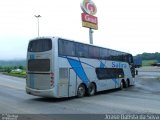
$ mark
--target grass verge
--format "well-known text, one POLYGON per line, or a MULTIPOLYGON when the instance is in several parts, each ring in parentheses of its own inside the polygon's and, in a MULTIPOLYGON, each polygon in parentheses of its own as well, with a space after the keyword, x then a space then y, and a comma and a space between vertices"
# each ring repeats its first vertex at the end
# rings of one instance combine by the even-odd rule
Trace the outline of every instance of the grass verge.
POLYGON ((3 73, 6 75, 13 76, 17 77, 26 78, 26 71, 17 72, 13 71, 12 71, 8 73, 3 73))

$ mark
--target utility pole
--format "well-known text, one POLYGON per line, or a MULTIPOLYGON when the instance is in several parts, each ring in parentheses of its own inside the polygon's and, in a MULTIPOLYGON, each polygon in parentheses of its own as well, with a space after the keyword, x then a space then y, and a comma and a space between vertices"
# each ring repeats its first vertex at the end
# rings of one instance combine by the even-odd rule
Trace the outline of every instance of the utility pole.
POLYGON ((93 44, 93 32, 94 32, 91 27, 90 29, 89 27, 89 34, 90 44, 93 44))
POLYGON ((43 16, 39 15, 33 15, 37 18, 38 26, 38 38, 39 36, 39 18, 43 16))

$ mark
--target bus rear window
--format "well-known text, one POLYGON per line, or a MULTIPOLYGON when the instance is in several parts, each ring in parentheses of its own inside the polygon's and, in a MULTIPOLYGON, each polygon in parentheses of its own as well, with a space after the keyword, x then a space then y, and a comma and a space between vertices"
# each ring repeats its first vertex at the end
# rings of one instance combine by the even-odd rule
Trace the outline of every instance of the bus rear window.
POLYGON ((50 71, 50 60, 48 59, 32 59, 28 60, 28 71, 34 71, 45 72, 50 71))
POLYGON ((30 42, 28 47, 28 51, 31 52, 41 52, 48 51, 52 49, 52 43, 51 39, 39 39, 31 41, 30 42))

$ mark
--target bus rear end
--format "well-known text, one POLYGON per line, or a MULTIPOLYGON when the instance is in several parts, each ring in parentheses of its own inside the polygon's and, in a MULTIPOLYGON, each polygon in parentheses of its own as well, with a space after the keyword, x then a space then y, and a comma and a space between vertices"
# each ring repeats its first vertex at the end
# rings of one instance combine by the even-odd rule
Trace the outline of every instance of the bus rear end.
POLYGON ((53 63, 53 48, 52 39, 48 38, 38 38, 33 40, 32 40, 29 42, 27 56, 27 71, 26 88, 26 92, 29 94, 39 96, 49 97, 53 97, 54 95, 54 75, 53 71, 54 67, 53 63))

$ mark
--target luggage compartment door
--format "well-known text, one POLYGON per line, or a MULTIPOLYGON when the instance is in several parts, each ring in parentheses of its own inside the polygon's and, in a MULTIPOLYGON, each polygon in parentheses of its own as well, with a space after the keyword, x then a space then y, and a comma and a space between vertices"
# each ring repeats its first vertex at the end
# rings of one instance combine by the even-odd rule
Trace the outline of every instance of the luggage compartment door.
POLYGON ((74 69, 70 69, 69 72, 69 97, 76 96, 77 95, 76 90, 77 92, 77 78, 76 73, 72 70, 74 69))

